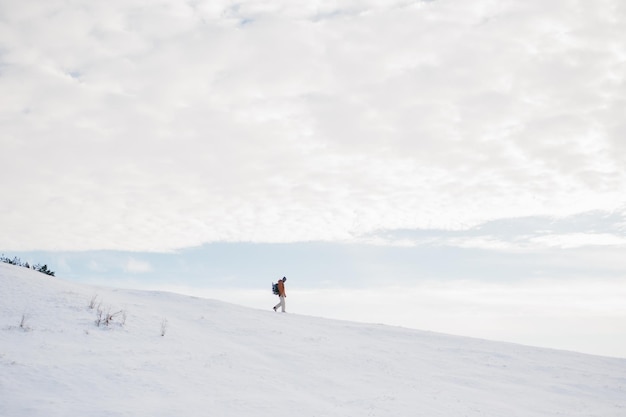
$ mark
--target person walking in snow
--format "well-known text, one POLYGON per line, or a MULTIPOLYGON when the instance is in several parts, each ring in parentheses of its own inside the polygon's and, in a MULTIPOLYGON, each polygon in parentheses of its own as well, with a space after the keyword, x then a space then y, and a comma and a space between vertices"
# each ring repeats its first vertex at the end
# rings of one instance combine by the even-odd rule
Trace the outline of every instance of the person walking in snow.
POLYGON ((278 288, 278 295, 280 300, 278 304, 273 307, 273 310, 276 311, 278 307, 281 307, 281 310, 284 314, 285 310, 285 301, 286 295, 285 288, 284 284, 286 280, 286 277, 281 278, 283 279, 278 280, 277 284, 278 288))

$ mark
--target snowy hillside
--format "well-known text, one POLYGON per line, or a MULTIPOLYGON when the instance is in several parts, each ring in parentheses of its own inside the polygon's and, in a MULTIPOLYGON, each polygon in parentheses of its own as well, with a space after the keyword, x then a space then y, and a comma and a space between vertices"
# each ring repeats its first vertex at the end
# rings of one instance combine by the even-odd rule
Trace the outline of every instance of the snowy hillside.
POLYGON ((255 310, 215 301, 171 294, 98 288, 72 283, 15 266, 0 264, 0 416, 14 417, 213 416, 283 416, 287 417, 370 416, 494 416, 573 416, 623 417, 626 413, 626 360, 600 357, 429 333, 401 328, 361 324, 255 310), (95 324, 98 303, 104 311, 119 313, 108 327, 95 324), (88 306, 96 296, 94 308, 88 306))

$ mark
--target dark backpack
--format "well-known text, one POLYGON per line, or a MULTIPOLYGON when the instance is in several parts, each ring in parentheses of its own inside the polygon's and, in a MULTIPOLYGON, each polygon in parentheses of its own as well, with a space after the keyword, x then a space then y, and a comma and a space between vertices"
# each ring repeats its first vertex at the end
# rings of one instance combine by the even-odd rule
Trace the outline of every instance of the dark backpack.
POLYGON ((278 284, 276 283, 272 283, 272 288, 273 294, 278 295, 279 295, 278 284))

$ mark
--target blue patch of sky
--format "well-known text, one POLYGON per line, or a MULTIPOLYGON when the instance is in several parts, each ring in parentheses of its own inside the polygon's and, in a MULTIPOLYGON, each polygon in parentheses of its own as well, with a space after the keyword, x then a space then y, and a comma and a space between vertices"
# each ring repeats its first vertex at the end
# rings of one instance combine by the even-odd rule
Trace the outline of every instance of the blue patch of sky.
POLYGON ((465 280, 501 282, 540 278, 614 278, 625 277, 625 267, 610 263, 597 265, 588 260, 598 256, 620 256, 619 250, 596 249, 592 251, 577 249, 554 249, 538 252, 499 252, 490 250, 441 247, 398 247, 312 242, 309 243, 277 244, 217 243, 167 254, 102 251, 74 252, 32 252, 16 255, 25 260, 48 265, 61 278, 81 282, 115 286, 126 280, 130 283, 142 282, 142 287, 165 285, 175 285, 204 288, 238 288, 261 289, 284 275, 300 288, 364 288, 382 286, 410 286, 420 281, 442 281, 465 280), (152 268, 144 273, 126 269, 129 259, 149 264, 152 268))
MULTIPOLYGON (((311 19, 313 22, 317 22, 329 20, 353 17, 365 14, 369 10, 365 7, 360 7, 354 6, 350 8, 337 9, 320 12, 316 13, 311 19)), ((437 0, 410 0, 408 1, 402 2, 393 6, 395 8, 405 8, 421 3, 429 3, 437 0)))
POLYGON ((328 20, 357 16, 365 11, 363 9, 359 9, 353 8, 355 9, 338 9, 330 11, 317 13, 310 19, 314 22, 318 22, 328 20))
POLYGON ((71 71, 67 71, 67 73, 71 78, 79 80, 82 75, 83 74, 79 71, 75 70, 69 70, 71 71))
POLYGON ((143 282, 144 286, 173 285, 208 288, 242 288, 261 289, 282 276, 287 276, 301 288, 361 288, 392 285, 407 286, 421 280, 469 280, 492 281, 533 279, 612 278, 623 279, 626 274, 626 261, 621 261, 623 248, 608 246, 590 246, 566 248, 540 248, 520 250, 505 250, 453 246, 454 238, 489 236, 504 241, 513 241, 522 236, 541 236, 547 234, 582 233, 608 233, 624 235, 624 217, 620 214, 593 212, 561 219, 534 217, 493 221, 467 231, 421 230, 398 230, 385 232, 385 237, 425 242, 411 246, 396 246, 327 242, 308 242, 279 244, 259 243, 213 243, 168 253, 108 251, 54 252, 45 251, 14 253, 4 250, 5 256, 16 256, 31 263, 47 264, 61 278, 105 285, 109 282, 143 282), (129 261, 150 266, 144 271, 127 267, 129 261))
POLYGON ((224 15, 228 18, 232 18, 237 20, 240 27, 246 26, 251 24, 255 22, 255 18, 247 15, 243 11, 240 3, 236 3, 231 5, 224 11, 224 15))

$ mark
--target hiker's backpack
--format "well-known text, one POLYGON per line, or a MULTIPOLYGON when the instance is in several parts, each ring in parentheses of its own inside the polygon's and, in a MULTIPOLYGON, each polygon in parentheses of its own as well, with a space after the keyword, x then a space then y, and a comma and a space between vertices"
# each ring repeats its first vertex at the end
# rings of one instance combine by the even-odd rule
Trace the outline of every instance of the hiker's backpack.
POLYGON ((279 295, 278 284, 276 283, 272 283, 272 290, 275 295, 279 295))

